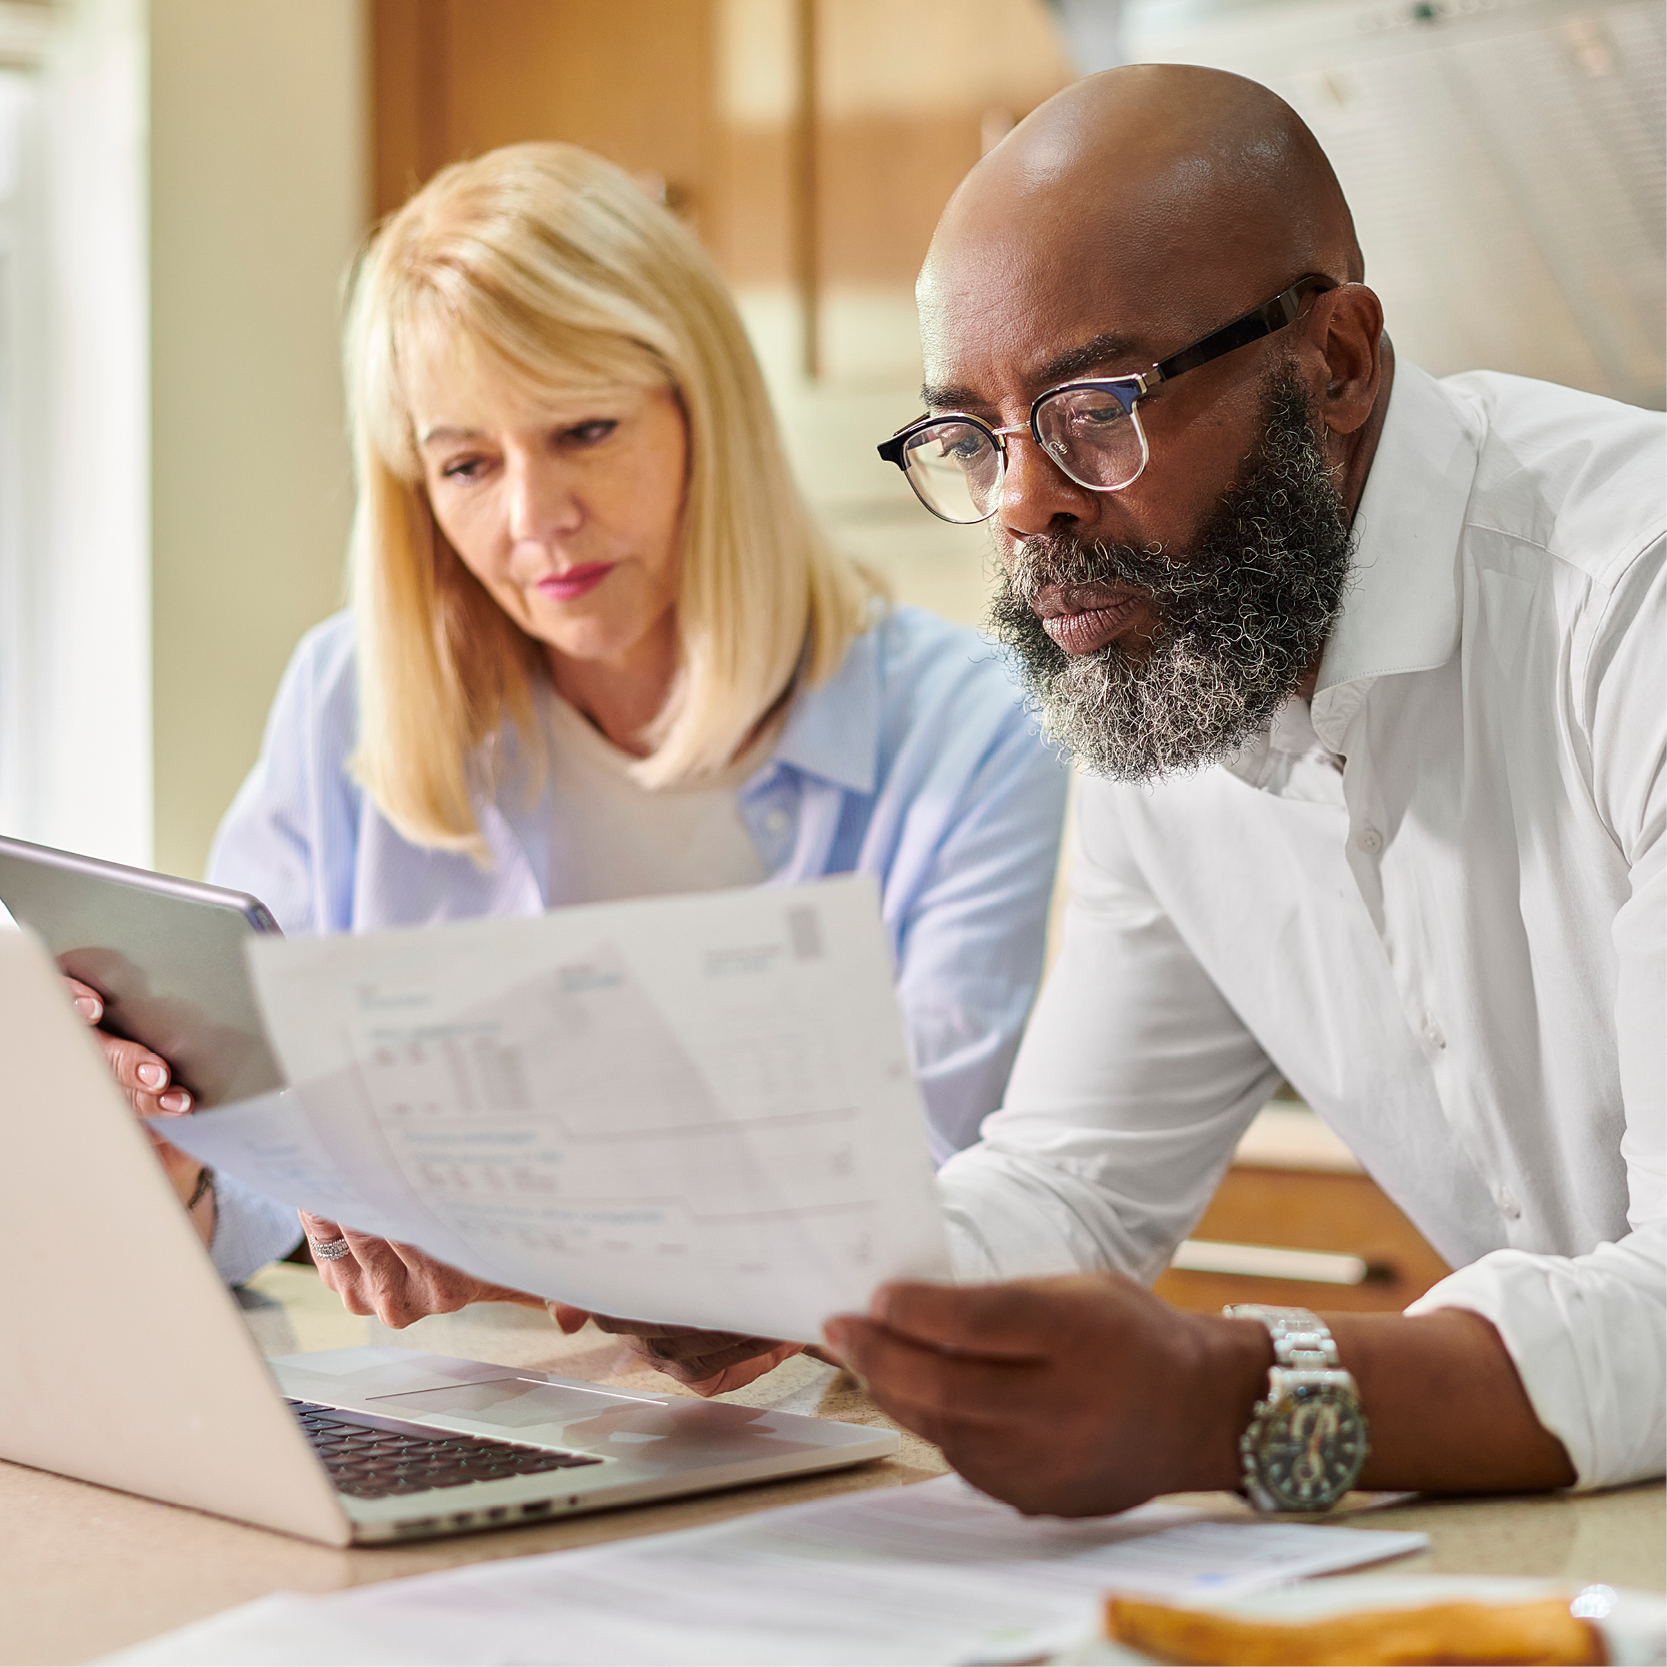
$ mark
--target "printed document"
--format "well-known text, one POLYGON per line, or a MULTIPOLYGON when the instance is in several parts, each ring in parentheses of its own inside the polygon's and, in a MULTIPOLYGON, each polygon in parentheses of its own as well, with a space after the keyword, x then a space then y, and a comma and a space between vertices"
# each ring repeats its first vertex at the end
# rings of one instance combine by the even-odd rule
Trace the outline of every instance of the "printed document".
POLYGON ((700 1664, 947 1663, 1032 1661, 1097 1631, 1100 1599, 1111 1589, 1169 1597, 1238 1595, 1297 1578, 1373 1563, 1427 1547, 1424 1534, 1220 1518, 1184 1504, 1157 1502, 1113 1516, 1079 1520, 1025 1518, 952 1476, 913 1486, 872 1490, 747 1516, 724 1524, 568 1552, 510 1559, 318 1597, 278 1594, 119 1655, 123 1663, 335 1663, 700 1664))
POLYGON ((864 1308, 875 1285, 893 1277, 948 1277, 948 1249, 873 882, 857 876, 819 883, 567 908, 533 919, 492 919, 355 937, 251 940, 250 970, 290 1091, 157 1126, 167 1139, 265 1193, 364 1232, 407 1242, 482 1278, 603 1314, 810 1341, 830 1314, 864 1308))

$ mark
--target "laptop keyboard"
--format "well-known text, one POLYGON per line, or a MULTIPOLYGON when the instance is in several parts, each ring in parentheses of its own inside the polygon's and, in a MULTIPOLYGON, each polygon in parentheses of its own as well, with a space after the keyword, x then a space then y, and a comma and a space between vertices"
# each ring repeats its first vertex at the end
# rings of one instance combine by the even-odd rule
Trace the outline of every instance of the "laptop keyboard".
POLYGON ((361 1499, 374 1499, 461 1486, 476 1482, 588 1466, 604 1462, 599 1457, 464 1435, 432 1427, 417 1426, 289 1398, 289 1403, 339 1492, 361 1499))

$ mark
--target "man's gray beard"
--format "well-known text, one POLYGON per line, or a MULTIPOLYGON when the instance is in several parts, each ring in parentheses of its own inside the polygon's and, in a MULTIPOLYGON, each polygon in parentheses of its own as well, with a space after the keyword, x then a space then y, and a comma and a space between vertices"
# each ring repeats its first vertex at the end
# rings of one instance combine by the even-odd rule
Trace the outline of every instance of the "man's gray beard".
POLYGON ((1039 535, 1020 546, 1010 573, 1001 573, 989 620, 993 635, 1014 654, 1047 738, 1070 751, 1083 770, 1122 781, 1147 780, 1217 762, 1266 729, 1314 663, 1340 610, 1353 548, 1349 520, 1318 441, 1315 413, 1293 370, 1285 365, 1268 377, 1264 389, 1265 438, 1188 547, 1173 552, 1083 541, 1065 534, 1039 535), (1097 583, 1133 586, 1152 602, 1160 623, 1150 642, 1129 653, 1115 642, 1081 656, 1068 654, 1050 638, 1031 604, 1046 585, 1097 583))

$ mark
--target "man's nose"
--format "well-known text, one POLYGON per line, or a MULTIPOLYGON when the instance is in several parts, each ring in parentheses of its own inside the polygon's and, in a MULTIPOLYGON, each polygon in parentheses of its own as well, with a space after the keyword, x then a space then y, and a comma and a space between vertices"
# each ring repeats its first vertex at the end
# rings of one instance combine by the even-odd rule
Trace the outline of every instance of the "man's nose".
POLYGON ((1071 521, 1093 519, 1095 495, 1065 475, 1037 442, 1027 427, 1021 432, 1007 435, 1006 469, 997 512, 1004 529, 1015 539, 1023 539, 1057 529, 1062 518, 1071 521))
POLYGON ((583 518, 582 507, 567 472, 553 459, 522 456, 509 459, 507 483, 509 533, 513 542, 544 542, 574 530, 583 518))

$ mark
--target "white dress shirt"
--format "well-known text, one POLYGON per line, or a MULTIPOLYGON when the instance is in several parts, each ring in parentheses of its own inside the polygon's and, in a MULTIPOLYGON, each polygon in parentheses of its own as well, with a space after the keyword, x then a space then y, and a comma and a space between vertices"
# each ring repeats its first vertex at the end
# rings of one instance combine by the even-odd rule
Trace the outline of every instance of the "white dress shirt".
POLYGON ((1085 782, 1063 947, 1024 1040, 1003 1107, 941 1175, 965 1278, 1103 1266, 1154 1278, 1205 1207, 1245 1127, 1281 1076, 1289 1080, 1456 1270, 1410 1310, 1460 1305, 1496 1324, 1541 1422, 1564 1442, 1583 1487, 1663 1473, 1667 1293, 1664 1289, 1664 799, 1663 418, 1547 384, 1481 372, 1439 382, 1403 363, 1359 510, 1354 577, 1310 706, 1297 700, 1232 763, 1148 787, 1085 782))

